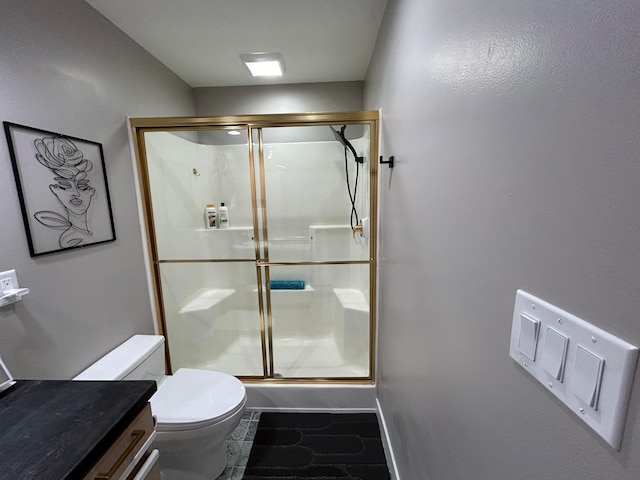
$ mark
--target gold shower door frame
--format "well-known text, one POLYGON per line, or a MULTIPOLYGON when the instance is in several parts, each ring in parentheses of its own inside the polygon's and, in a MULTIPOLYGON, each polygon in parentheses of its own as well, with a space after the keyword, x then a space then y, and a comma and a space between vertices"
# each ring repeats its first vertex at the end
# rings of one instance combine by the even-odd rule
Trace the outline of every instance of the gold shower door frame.
POLYGON ((172 373, 171 357, 161 284, 160 267, 161 263, 208 263, 255 262, 262 352, 263 376, 239 376, 243 381, 251 383, 333 383, 372 384, 375 377, 377 251, 378 133, 378 111, 373 111, 342 112, 196 117, 165 117, 131 118, 130 125, 137 161, 137 173, 141 195, 152 288, 159 332, 165 336, 166 373, 172 373), (369 260, 333 261, 277 262, 269 261, 263 142, 262 129, 273 127, 326 126, 338 124, 364 125, 369 127, 370 233, 369 260), (197 259, 163 260, 159 259, 154 223, 148 164, 146 152, 145 133, 152 132, 227 130, 245 129, 247 135, 249 161, 255 259, 197 259), (333 377, 275 378, 273 359, 273 329, 269 281, 270 267, 278 266, 333 265, 352 265, 369 264, 369 377, 333 377), (254 130, 258 136, 258 150, 260 193, 261 200, 258 206, 253 135, 254 130), (262 212, 262 222, 259 222, 258 209, 262 212), (265 275, 264 284, 267 292, 263 292, 263 269, 265 275), (263 253, 260 246, 261 239, 264 243, 263 253))

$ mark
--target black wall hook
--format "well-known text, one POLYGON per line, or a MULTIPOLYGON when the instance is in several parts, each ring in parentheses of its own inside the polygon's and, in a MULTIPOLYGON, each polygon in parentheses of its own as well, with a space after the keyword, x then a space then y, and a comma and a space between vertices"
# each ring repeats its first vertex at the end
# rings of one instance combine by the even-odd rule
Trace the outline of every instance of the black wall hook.
POLYGON ((394 168, 394 156, 390 156, 388 160, 383 160, 383 156, 380 156, 379 160, 380 162, 380 164, 388 164, 390 169, 394 168))

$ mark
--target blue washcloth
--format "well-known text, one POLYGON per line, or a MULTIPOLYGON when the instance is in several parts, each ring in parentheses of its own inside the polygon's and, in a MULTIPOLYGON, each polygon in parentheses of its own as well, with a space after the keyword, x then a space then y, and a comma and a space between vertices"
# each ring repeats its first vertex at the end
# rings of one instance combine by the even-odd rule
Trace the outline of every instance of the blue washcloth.
POLYGON ((273 290, 305 290, 305 280, 270 280, 270 288, 273 290))

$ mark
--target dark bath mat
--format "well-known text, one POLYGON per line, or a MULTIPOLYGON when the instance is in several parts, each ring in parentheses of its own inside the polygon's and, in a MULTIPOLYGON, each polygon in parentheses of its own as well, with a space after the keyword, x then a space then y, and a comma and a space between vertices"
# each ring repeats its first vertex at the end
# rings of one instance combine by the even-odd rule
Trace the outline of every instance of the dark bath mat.
POLYGON ((243 479, 245 480, 391 480, 384 453, 376 415, 372 413, 344 414, 333 413, 262 413, 243 479))

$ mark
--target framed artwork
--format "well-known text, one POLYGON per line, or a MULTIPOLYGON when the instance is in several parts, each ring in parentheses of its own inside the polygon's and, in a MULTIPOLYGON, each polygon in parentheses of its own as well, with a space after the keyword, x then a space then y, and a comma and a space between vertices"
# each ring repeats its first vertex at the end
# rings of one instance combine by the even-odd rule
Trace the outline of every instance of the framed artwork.
POLYGON ((113 241, 116 237, 108 188, 102 145, 94 142, 12 123, 4 122, 4 126, 15 176, 30 253, 32 257, 113 241))

